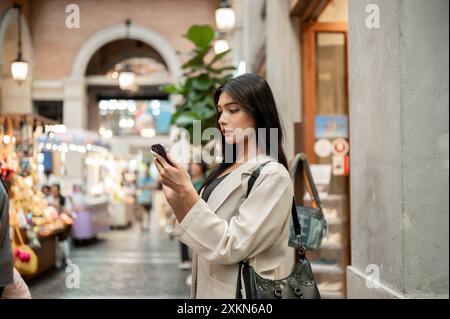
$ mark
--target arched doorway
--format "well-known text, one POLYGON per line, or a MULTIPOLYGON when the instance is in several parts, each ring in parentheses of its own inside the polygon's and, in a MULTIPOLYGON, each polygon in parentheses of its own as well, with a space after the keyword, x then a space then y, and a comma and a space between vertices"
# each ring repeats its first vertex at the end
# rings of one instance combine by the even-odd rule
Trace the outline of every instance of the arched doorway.
POLYGON ((109 43, 100 48, 92 57, 87 66, 85 75, 87 86, 87 106, 88 114, 87 129, 101 133, 106 130, 114 136, 110 143, 114 145, 121 143, 127 148, 141 148, 149 144, 148 138, 156 137, 156 134, 168 134, 167 119, 171 117, 172 110, 168 94, 159 90, 160 85, 171 82, 172 80, 166 63, 162 56, 152 47, 138 40, 120 39, 109 43), (132 87, 124 88, 120 85, 120 73, 126 70, 136 75, 136 82, 132 87), (165 123, 165 130, 159 124, 165 123), (126 144, 123 138, 128 138, 126 144), (150 103, 153 107, 151 111, 150 103))
POLYGON ((71 76, 65 80, 64 87, 64 111, 63 122, 69 127, 76 127, 87 128, 87 123, 88 110, 87 103, 87 82, 86 73, 90 62, 95 53, 105 46, 115 41, 124 40, 134 40, 139 41, 151 48, 161 57, 167 67, 169 76, 161 79, 160 83, 154 83, 154 85, 175 82, 181 77, 181 64, 172 45, 162 36, 153 30, 132 24, 128 25, 124 23, 120 25, 109 27, 99 31, 86 41, 77 54, 72 67, 71 76))

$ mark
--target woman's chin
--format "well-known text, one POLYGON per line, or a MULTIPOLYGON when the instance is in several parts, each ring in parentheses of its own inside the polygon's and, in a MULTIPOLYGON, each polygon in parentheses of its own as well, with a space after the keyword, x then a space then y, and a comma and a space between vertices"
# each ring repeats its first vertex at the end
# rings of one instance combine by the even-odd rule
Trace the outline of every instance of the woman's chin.
POLYGON ((227 136, 226 134, 225 138, 225 142, 228 144, 236 144, 236 140, 234 136, 230 135, 227 136))

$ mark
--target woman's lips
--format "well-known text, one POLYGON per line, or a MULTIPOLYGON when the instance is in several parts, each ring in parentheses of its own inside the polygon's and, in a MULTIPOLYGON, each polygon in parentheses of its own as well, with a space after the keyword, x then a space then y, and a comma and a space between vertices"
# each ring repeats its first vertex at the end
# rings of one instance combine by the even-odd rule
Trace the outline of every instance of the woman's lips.
POLYGON ((233 129, 223 129, 222 132, 224 135, 232 134, 233 133, 233 129))

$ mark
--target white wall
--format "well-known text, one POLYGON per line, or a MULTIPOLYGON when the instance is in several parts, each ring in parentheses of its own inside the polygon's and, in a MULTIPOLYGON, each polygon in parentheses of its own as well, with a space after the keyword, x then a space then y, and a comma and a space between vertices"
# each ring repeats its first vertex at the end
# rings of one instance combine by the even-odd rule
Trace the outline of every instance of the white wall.
POLYGON ((288 158, 294 155, 294 123, 300 121, 301 108, 300 55, 298 32, 299 28, 290 16, 290 0, 241 0, 236 12, 237 16, 242 20, 242 37, 240 43, 241 47, 236 52, 242 55, 235 60, 243 59, 247 64, 247 72, 256 72, 255 66, 258 57, 265 56, 266 78, 273 91, 285 130, 286 143, 285 148, 288 158), (261 14, 265 11, 265 17, 261 14))
POLYGON ((293 23, 290 17, 290 4, 289 0, 267 0, 267 44, 266 48, 267 56, 267 79, 273 90, 277 103, 285 128, 287 142, 285 148, 288 158, 294 155, 294 123, 300 121, 301 107, 301 79, 299 39, 299 27, 293 23))
POLYGON ((348 272, 348 298, 359 298, 448 297, 449 279, 449 134, 449 50, 448 46, 449 30, 448 0, 427 1, 411 0, 351 0, 349 4, 350 134, 352 143, 351 174, 351 224, 352 260, 348 272), (380 29, 369 29, 366 25, 366 6, 375 2, 380 10, 380 29), (380 288, 371 288, 367 281, 373 274, 373 266, 379 270, 380 288))

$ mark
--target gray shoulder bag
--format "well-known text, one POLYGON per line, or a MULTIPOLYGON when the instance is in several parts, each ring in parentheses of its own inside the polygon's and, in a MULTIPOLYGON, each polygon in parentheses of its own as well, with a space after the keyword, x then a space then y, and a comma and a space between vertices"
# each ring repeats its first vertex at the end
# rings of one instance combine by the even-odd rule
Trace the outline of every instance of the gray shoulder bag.
MULTIPOLYGON (((302 174, 305 187, 310 196, 313 207, 307 207, 298 205, 296 206, 298 219, 302 227, 303 231, 301 235, 301 241, 306 249, 311 250, 318 250, 327 231, 327 223, 323 213, 320 199, 311 172, 308 160, 306 154, 300 153, 295 156, 291 169, 290 175, 294 181, 296 174, 302 174)), ((290 224, 289 241, 289 245, 295 248, 297 244, 296 233, 292 223, 290 224)))
MULTIPOLYGON (((299 222, 294 199, 293 198, 292 213, 293 223, 298 244, 295 248, 299 255, 299 259, 295 266, 293 271, 288 277, 277 280, 272 280, 261 277, 247 261, 240 262, 237 284, 236 299, 243 299, 242 292, 245 292, 246 299, 320 299, 320 294, 316 284, 310 264, 306 257, 306 250, 301 241, 301 227, 299 222), (244 283, 244 287, 242 287, 242 280, 244 283)), ((269 161, 260 165, 257 169, 253 171, 248 183, 247 198, 262 169, 269 161)))

